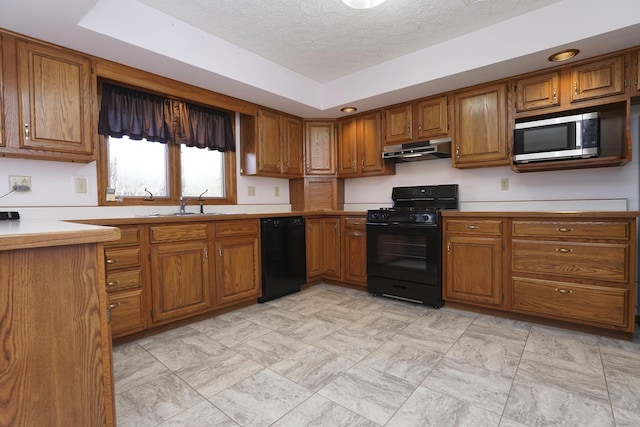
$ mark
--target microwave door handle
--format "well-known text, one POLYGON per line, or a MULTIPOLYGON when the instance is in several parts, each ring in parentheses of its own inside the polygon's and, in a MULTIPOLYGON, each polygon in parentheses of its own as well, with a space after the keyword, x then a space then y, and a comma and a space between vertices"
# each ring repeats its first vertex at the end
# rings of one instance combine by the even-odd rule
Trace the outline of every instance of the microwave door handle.
POLYGON ((575 133, 576 131, 575 140, 575 148, 582 148, 582 135, 583 137, 582 130, 582 126, 583 122, 578 120, 575 124, 575 133))

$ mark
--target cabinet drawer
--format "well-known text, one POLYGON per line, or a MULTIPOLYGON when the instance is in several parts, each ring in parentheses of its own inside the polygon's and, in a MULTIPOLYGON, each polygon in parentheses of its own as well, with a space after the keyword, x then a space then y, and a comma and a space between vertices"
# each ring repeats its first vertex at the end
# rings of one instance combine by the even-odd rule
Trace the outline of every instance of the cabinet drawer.
POLYGON ((362 230, 366 229, 366 218, 362 217, 346 217, 345 220, 345 228, 350 229, 355 229, 362 230))
POLYGON ((111 325, 112 337, 124 336, 124 332, 131 333, 144 329, 145 323, 143 312, 143 305, 142 290, 132 290, 109 296, 111 315, 111 325))
POLYGON ((569 319, 602 326, 628 327, 628 311, 629 297, 628 290, 620 288, 604 288, 593 286, 585 286, 542 280, 513 278, 513 300, 512 307, 515 311, 548 317, 569 319))
POLYGON ((626 240, 630 237, 629 222, 621 222, 607 221, 597 222, 553 221, 527 221, 513 220, 513 236, 566 238, 612 239, 617 239, 626 240))
POLYGON ((514 240, 512 248, 513 260, 512 268, 514 273, 526 273, 549 274, 565 277, 578 278, 626 283, 629 281, 628 273, 630 269, 629 263, 629 245, 612 243, 590 243, 550 241, 514 240))
POLYGON ((107 272, 106 288, 108 292, 111 292, 125 289, 141 287, 141 269, 134 269, 132 270, 127 270, 121 271, 119 270, 107 272))
POLYGON ((140 228, 137 226, 133 227, 119 227, 121 235, 120 239, 113 241, 104 243, 104 248, 135 245, 139 245, 140 241, 140 228))
POLYGON ((445 233, 470 233, 478 235, 502 235, 502 220, 494 220, 480 219, 476 220, 470 219, 447 219, 445 222, 445 233))
POLYGON ((141 264, 140 255, 140 248, 128 248, 126 249, 109 249, 105 250, 106 269, 109 270, 118 269, 128 267, 137 266, 141 264))
POLYGON ((190 240, 207 239, 207 224, 202 223, 200 224, 170 225, 154 226, 150 227, 150 243, 155 243, 190 240))
POLYGON ((215 227, 215 237, 225 237, 242 235, 253 234, 257 235, 259 231, 259 224, 257 220, 243 220, 238 221, 224 221, 216 222, 215 227))

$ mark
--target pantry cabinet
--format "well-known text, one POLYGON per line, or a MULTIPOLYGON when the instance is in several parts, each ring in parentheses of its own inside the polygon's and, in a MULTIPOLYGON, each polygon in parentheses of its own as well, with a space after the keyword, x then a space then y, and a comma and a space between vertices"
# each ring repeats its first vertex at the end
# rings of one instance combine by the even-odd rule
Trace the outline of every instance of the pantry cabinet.
POLYGON ((151 271, 151 283, 153 306, 152 317, 155 324, 164 323, 202 313, 212 308, 211 288, 213 281, 211 273, 213 271, 209 264, 209 243, 207 237, 207 223, 191 223, 176 225, 156 225, 149 227, 151 271))
POLYGON ((367 251, 366 228, 366 217, 354 217, 350 216, 343 218, 343 227, 344 233, 343 246, 343 281, 363 286, 367 286, 367 251))
POLYGON ((337 121, 337 157, 338 161, 337 168, 337 175, 344 178, 353 177, 384 175, 395 173, 395 163, 382 159, 382 144, 381 131, 382 127, 380 111, 373 111, 361 115, 344 118, 337 121))
POLYGON ((472 219, 445 219, 443 223, 444 238, 443 299, 451 301, 491 307, 501 307, 503 303, 503 226, 503 221, 479 217, 472 219))
POLYGON ((509 146, 512 140, 507 103, 507 82, 499 82, 488 85, 475 87, 454 93, 454 154, 452 158, 453 167, 460 168, 498 166, 511 164, 510 150, 509 146))
POLYGON ((248 300, 255 300, 261 296, 261 276, 259 238, 259 225, 258 220, 238 220, 236 221, 221 221, 215 223, 215 248, 216 292, 217 308, 248 300))
POLYGON ((256 117, 241 114, 241 131, 240 129, 242 174, 247 175, 282 177, 301 177, 303 173, 303 127, 301 119, 271 110, 263 108, 258 108, 256 117))
POLYGON ((139 225, 120 227, 121 236, 119 240, 105 243, 106 287, 109 299, 109 309, 111 320, 111 331, 114 338, 141 331, 146 328, 146 300, 149 290, 145 283, 146 272, 142 265, 141 230, 139 225))

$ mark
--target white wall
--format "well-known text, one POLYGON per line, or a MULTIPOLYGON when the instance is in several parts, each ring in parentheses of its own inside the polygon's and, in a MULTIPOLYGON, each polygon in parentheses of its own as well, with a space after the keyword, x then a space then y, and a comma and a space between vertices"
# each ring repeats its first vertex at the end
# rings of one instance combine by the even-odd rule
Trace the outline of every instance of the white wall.
MULTIPOLYGON (((450 166, 450 159, 440 159, 397 164, 396 176, 365 178, 347 180, 345 184, 345 209, 365 209, 369 207, 391 206, 391 191, 393 186, 429 185, 459 183, 460 204, 475 202, 505 202, 529 200, 540 201, 550 200, 555 201, 576 200, 627 199, 627 210, 638 210, 640 187, 638 160, 640 132, 639 128, 640 116, 640 104, 632 107, 631 126, 633 160, 621 167, 522 173, 513 172, 509 167, 502 167, 471 169, 455 169, 450 166), (509 190, 501 191, 500 178, 509 178, 509 190)), ((598 201, 592 205, 598 206, 598 201)))

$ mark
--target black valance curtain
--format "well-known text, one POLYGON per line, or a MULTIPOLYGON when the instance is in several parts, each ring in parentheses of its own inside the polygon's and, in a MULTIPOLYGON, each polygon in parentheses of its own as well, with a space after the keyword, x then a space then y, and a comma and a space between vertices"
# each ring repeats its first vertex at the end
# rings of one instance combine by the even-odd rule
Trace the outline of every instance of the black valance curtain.
POLYGON ((144 139, 154 142, 182 144, 221 151, 235 151, 235 143, 233 135, 231 113, 220 111, 180 101, 138 91, 110 84, 103 83, 102 98, 98 127, 98 133, 106 136, 121 137, 125 135, 137 140, 144 139))

